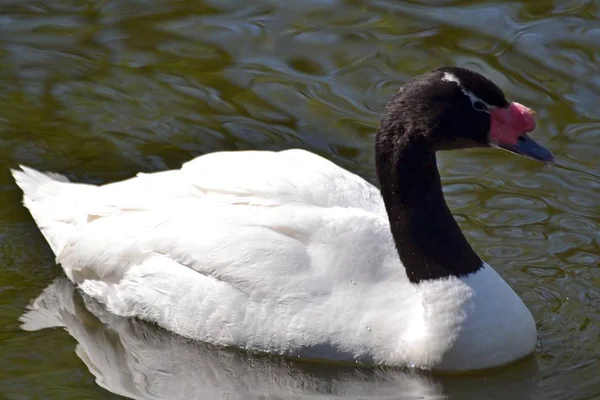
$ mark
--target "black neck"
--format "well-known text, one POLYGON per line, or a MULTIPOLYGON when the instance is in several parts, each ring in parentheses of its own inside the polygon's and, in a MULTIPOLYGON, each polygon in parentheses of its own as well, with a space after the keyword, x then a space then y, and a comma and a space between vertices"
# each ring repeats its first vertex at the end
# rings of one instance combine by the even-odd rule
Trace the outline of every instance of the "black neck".
POLYGON ((377 136, 376 145, 376 166, 382 194, 388 215, 395 244, 410 281, 416 283, 424 280, 437 279, 452 276, 464 276, 481 269, 482 261, 470 246, 452 215, 444 199, 440 177, 437 167, 435 152, 425 140, 404 141, 401 135, 387 133, 379 131, 377 136))

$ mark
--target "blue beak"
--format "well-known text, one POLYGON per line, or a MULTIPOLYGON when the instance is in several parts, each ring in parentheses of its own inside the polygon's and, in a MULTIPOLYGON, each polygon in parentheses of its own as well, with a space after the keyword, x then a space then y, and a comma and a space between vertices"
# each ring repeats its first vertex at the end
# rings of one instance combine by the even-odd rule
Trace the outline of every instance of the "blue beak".
POLYGON ((547 164, 555 164, 555 158, 551 151, 550 151, 536 142, 527 135, 526 134, 522 134, 514 145, 504 144, 495 144, 492 146, 506 150, 512 153, 516 154, 547 164))

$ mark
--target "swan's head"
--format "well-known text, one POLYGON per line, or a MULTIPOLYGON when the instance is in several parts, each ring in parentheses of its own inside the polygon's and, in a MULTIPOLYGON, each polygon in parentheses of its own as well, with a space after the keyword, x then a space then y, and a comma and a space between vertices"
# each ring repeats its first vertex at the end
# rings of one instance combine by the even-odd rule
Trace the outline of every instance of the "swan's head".
POLYGON ((405 84, 388 105, 380 129, 380 135, 395 136, 395 140, 406 143, 420 143, 431 147, 434 151, 478 147, 493 147, 502 149, 546 163, 554 163, 554 157, 551 152, 530 138, 527 133, 532 131, 536 125, 533 111, 527 107, 515 102, 509 102, 500 88, 488 79, 477 73, 464 68, 452 67, 443 67, 425 74, 418 76, 405 84))

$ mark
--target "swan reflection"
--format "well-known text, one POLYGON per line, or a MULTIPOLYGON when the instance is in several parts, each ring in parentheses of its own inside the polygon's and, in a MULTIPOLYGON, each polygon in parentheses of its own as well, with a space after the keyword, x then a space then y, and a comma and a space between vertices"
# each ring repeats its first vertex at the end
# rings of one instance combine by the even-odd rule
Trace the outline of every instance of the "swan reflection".
POLYGON ((76 353, 95 377, 98 385, 118 395, 139 399, 269 398, 342 397, 347 398, 442 399, 456 396, 462 399, 517 399, 527 397, 537 386, 537 366, 533 358, 503 370, 470 376, 434 376, 420 372, 405 372, 396 370, 341 367, 319 364, 295 362, 276 357, 258 356, 244 352, 220 348, 186 339, 143 321, 114 316, 93 300, 80 294, 66 278, 59 278, 43 291, 21 318, 22 329, 30 331, 63 326, 77 342, 76 353))

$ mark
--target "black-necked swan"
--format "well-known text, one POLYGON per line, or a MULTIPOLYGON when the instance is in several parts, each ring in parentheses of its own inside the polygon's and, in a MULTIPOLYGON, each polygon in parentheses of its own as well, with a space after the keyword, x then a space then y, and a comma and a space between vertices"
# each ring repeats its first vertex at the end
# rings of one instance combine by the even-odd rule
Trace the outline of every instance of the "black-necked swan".
POLYGON ((532 109, 507 101, 501 89, 480 74, 463 68, 444 67, 416 77, 404 85, 386 107, 375 141, 376 168, 381 190, 321 157, 303 150, 218 152, 197 157, 176 170, 138 175, 125 181, 99 186, 69 182, 63 175, 41 173, 26 167, 12 173, 24 193, 24 201, 70 280, 117 315, 143 318, 181 335, 210 343, 303 358, 413 367, 443 371, 466 371, 503 365, 526 356, 535 349, 537 333, 531 312, 503 279, 472 250, 444 200, 435 151, 479 147, 497 147, 551 164, 554 155, 525 135, 536 127, 532 109))

